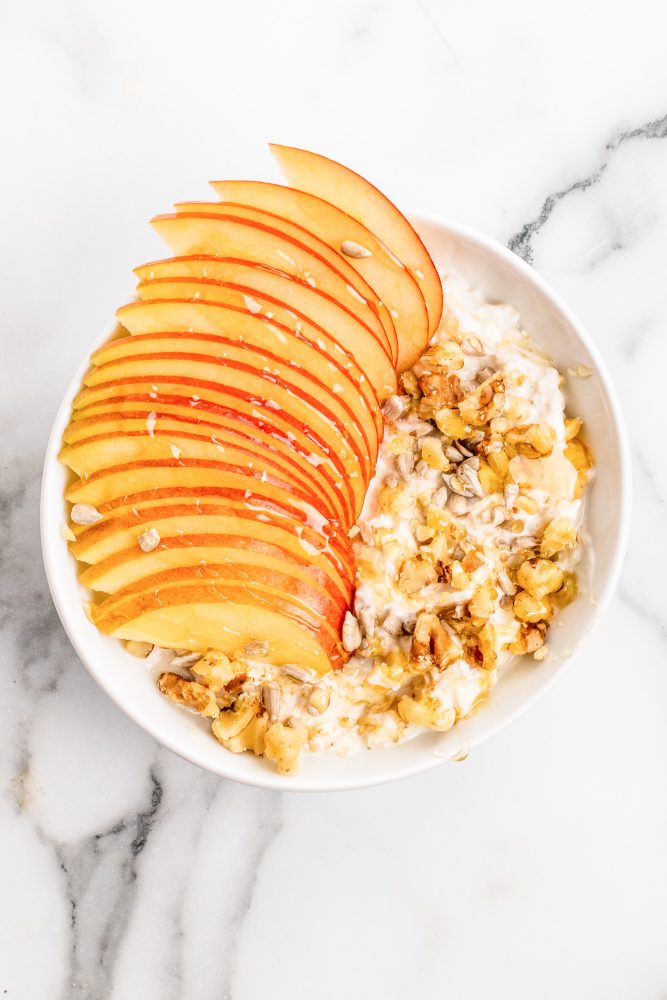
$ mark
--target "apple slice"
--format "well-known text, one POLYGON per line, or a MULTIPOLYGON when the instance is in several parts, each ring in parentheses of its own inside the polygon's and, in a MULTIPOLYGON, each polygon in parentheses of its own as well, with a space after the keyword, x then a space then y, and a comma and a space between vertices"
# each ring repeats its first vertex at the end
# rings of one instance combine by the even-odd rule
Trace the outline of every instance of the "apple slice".
POLYGON ((299 503, 295 498, 285 498, 282 502, 256 495, 249 501, 240 490, 182 488, 171 492, 167 489, 149 491, 115 499, 99 507, 101 519, 89 525, 70 524, 76 540, 70 543, 71 552, 82 562, 96 564, 129 545, 149 526, 155 526, 161 535, 166 537, 190 530, 196 534, 204 523, 217 533, 228 531, 232 523, 238 535, 262 538, 292 548, 296 554, 305 554, 328 562, 333 572, 343 579, 354 578, 354 556, 350 540, 344 531, 337 531, 334 525, 308 505, 299 503))
POLYGON ((70 552, 81 561, 93 565, 106 564, 124 550, 135 550, 138 536, 152 526, 160 535, 161 543, 174 538, 191 538, 202 535, 263 542, 285 549, 295 561, 303 565, 310 563, 322 569, 336 584, 341 592, 349 597, 348 587, 354 578, 354 563, 351 550, 340 545, 334 547, 332 543, 336 536, 325 538, 286 511, 280 516, 264 511, 260 517, 242 504, 230 501, 186 503, 184 497, 177 503, 152 503, 140 507, 122 508, 90 526, 82 526, 75 541, 70 542, 70 552))
POLYGON ((117 429, 94 434, 64 447, 59 456, 60 460, 78 475, 85 478, 103 470, 126 463, 167 458, 223 461, 241 468, 255 469, 283 480, 291 485, 331 518, 339 519, 341 508, 328 497, 317 480, 311 481, 296 473, 293 468, 278 458, 241 446, 231 438, 223 443, 223 437, 218 435, 208 436, 156 428, 148 437, 145 422, 140 430, 117 429))
POLYGON ((146 395, 144 399, 112 401, 109 405, 80 410, 64 433, 64 444, 71 444, 97 434, 151 428, 168 430, 177 429, 206 433, 224 446, 230 440, 262 455, 266 448, 274 462, 288 478, 295 479, 303 487, 321 497, 319 505, 325 509, 333 508, 337 520, 346 521, 350 518, 350 508, 342 502, 341 492, 336 487, 332 477, 326 469, 314 467, 311 463, 311 452, 299 447, 297 442, 276 434, 275 428, 253 419, 244 420, 242 414, 228 415, 225 411, 218 413, 180 405, 158 403, 146 395))
POLYGON ((323 565, 304 557, 296 558, 291 549, 255 537, 209 533, 197 534, 187 533, 179 536, 161 537, 158 546, 150 552, 143 552, 136 540, 128 548, 121 550, 102 562, 88 568, 81 576, 81 583, 92 590, 112 594, 144 578, 177 567, 190 567, 194 574, 202 564, 246 569, 251 566, 250 573, 260 567, 263 573, 274 571, 281 574, 287 572, 296 579, 304 582, 316 592, 331 600, 334 606, 344 612, 349 609, 353 590, 353 578, 349 578, 343 588, 339 578, 333 577, 323 565))
POLYGON ((198 459, 148 459, 108 467, 75 482, 66 490, 66 499, 72 503, 85 503, 96 507, 122 496, 152 490, 166 489, 215 487, 240 491, 251 507, 255 496, 276 499, 278 503, 291 497, 297 502, 310 506, 326 519, 331 520, 326 513, 315 506, 310 495, 297 489, 289 481, 265 472, 223 462, 198 459))
POLYGON ((212 254, 244 260, 280 269, 310 283, 329 295, 358 317, 371 330, 393 364, 397 356, 397 341, 389 335, 376 306, 356 288, 362 279, 350 268, 356 279, 356 284, 350 281, 343 259, 343 269, 333 267, 337 256, 325 245, 327 257, 313 251, 314 237, 310 241, 290 239, 278 227, 259 224, 255 219, 221 212, 222 206, 212 205, 209 211, 156 216, 151 222, 156 231, 176 254, 212 254))
POLYGON ((391 201, 369 182, 352 170, 324 156, 301 149, 270 143, 270 148, 289 184, 332 203, 366 226, 410 271, 417 280, 424 296, 429 317, 429 331, 432 336, 440 323, 443 301, 442 284, 434 264, 427 250, 412 226, 391 201))
POLYGON ((297 248, 305 247, 317 258, 325 262, 345 279, 353 293, 366 302, 377 317, 384 331, 394 364, 398 356, 398 340, 393 317, 377 292, 351 264, 348 258, 309 230, 280 215, 251 206, 210 202, 182 202, 175 205, 177 214, 201 213, 218 216, 226 220, 230 219, 254 223, 263 227, 279 239, 289 241, 288 255, 293 247, 297 248))
POLYGON ((265 381, 271 381, 270 396, 276 407, 284 408, 290 404, 292 414, 300 419, 320 442, 322 450, 333 452, 356 500, 354 506, 360 510, 373 466, 363 445, 351 434, 346 438, 347 426, 337 419, 335 414, 323 406, 321 416, 315 417, 310 411, 315 399, 312 395, 302 399, 289 383, 271 379, 263 372, 241 362, 219 361, 216 366, 203 356, 174 354, 168 358, 160 356, 158 366, 155 358, 135 358, 127 362, 104 366, 88 378, 107 378, 89 386, 90 393, 113 391, 115 386, 127 379, 153 378, 159 384, 173 373, 186 372, 188 381, 194 391, 211 382, 220 369, 219 380, 234 380, 238 386, 249 393, 266 391, 265 381))
POLYGON ((107 601, 93 607, 93 620, 103 633, 122 639, 151 642, 165 648, 185 648, 204 653, 210 649, 220 650, 233 658, 240 656, 249 643, 260 638, 270 643, 266 661, 280 664, 289 662, 313 669, 322 674, 343 665, 344 658, 335 628, 291 600, 288 593, 255 586, 241 586, 214 581, 215 585, 177 584, 157 590, 152 588, 121 603, 114 598, 114 608, 107 607, 107 601))
POLYGON ((125 380, 154 379, 153 384, 183 375, 195 392, 202 382, 233 385, 258 394, 267 393, 276 408, 287 409, 315 434, 319 436, 323 448, 334 450, 344 469, 360 509, 374 466, 367 437, 353 417, 325 397, 318 405, 316 386, 310 394, 305 387, 306 379, 299 379, 277 363, 263 364, 261 357, 252 358, 250 347, 242 346, 238 350, 245 360, 239 360, 231 347, 226 358, 212 358, 208 356, 174 352, 168 354, 139 356, 110 363, 94 370, 84 378, 90 392, 106 392, 125 380))
POLYGON ((225 205, 252 206, 290 221, 308 230, 344 256, 374 290, 389 310, 393 320, 398 340, 397 368, 399 372, 411 368, 424 351, 429 338, 429 319, 423 295, 415 278, 384 246, 365 226, 335 206, 311 194, 281 185, 254 181, 215 181, 212 186, 225 205))
POLYGON ((201 279, 217 282, 240 293, 249 309, 265 314, 272 313, 283 323, 303 327, 310 339, 312 329, 318 340, 323 337, 327 348, 337 357, 341 351, 346 361, 354 358, 373 387, 380 402, 396 391, 396 375, 391 361, 371 330, 356 315, 325 292, 283 271, 250 262, 204 255, 171 258, 142 265, 134 270, 140 281, 137 292, 141 298, 151 297, 151 283, 155 281, 201 279))
MULTIPOLYGON (((202 337, 210 352, 215 353, 217 337, 228 337, 270 350, 289 360, 292 367, 300 366, 316 374, 338 397, 343 398, 357 411, 360 407, 373 423, 378 437, 382 437, 383 423, 379 401, 369 380, 353 358, 341 349, 327 333, 298 318, 288 309, 256 295, 252 298, 235 287, 208 279, 155 279, 139 286, 137 290, 142 302, 162 302, 156 309, 160 315, 180 318, 174 328, 183 334, 192 332, 195 319, 196 337, 202 337), (182 303, 185 299, 195 304, 194 310, 178 305, 173 312, 163 305, 167 299, 182 303)), ((93 364, 101 364, 126 348, 114 339, 92 355, 93 364)), ((159 336, 175 336, 161 332, 159 336)), ((139 354, 139 346, 135 345, 134 350, 139 354)))
MULTIPOLYGON (((308 340, 302 333, 296 333, 276 320, 255 315, 226 302, 205 299, 201 283, 184 283, 181 298, 158 298, 132 303, 118 310, 118 317, 133 335, 151 335, 137 345, 126 339, 111 341, 93 356, 93 363, 100 366, 123 356, 175 350, 183 354, 192 347, 193 353, 242 358, 240 351, 251 352, 254 358, 264 357, 271 370, 284 369, 287 362, 291 381, 312 392, 315 383, 325 404, 362 427, 362 434, 373 460, 377 457, 378 441, 382 434, 382 418, 379 405, 367 382, 363 392, 358 381, 358 368, 354 374, 339 364, 317 344, 308 340)), ((214 284, 211 292, 227 296, 226 290, 219 291, 214 284)), ((170 291, 168 282, 164 291, 170 291)))
POLYGON ((150 403, 149 412, 157 406, 162 410, 181 412, 190 409, 226 426, 230 422, 252 431, 257 428, 263 438, 265 434, 271 435, 277 447, 307 462, 340 497, 348 511, 346 522, 350 525, 354 520, 354 493, 344 465, 339 456, 306 425, 292 414, 283 410, 277 410, 271 400, 262 398, 260 394, 238 386, 231 387, 204 381, 194 382, 182 377, 159 380, 161 382, 126 379, 93 388, 84 388, 73 401, 74 420, 85 419, 99 414, 110 408, 123 410, 139 403, 150 403))

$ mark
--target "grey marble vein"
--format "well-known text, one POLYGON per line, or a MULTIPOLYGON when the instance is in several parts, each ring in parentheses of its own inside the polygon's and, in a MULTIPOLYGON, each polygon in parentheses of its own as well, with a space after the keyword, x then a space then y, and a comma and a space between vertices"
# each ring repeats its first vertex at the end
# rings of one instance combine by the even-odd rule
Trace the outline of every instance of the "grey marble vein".
POLYGON ((136 893, 138 873, 138 859, 146 845, 162 803, 163 789, 155 771, 151 769, 149 787, 144 807, 135 815, 122 818, 109 829, 72 844, 55 845, 55 850, 65 881, 65 889, 70 909, 70 927, 69 969, 61 1000, 102 1000, 109 996, 113 969, 136 893))
POLYGON ((507 247, 528 263, 532 263, 534 255, 533 250, 534 239, 548 221, 558 204, 572 193, 586 190, 599 182, 607 169, 615 152, 629 142, 636 139, 661 139, 667 137, 667 114, 660 118, 649 121, 636 128, 621 131, 606 144, 600 163, 593 171, 546 198, 537 216, 523 225, 508 241, 507 247))

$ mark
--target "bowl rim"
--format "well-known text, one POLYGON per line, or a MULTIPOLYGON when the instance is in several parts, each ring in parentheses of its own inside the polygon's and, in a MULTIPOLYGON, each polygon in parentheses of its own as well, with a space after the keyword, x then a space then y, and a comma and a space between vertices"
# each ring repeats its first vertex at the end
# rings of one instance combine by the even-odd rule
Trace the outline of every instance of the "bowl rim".
MULTIPOLYGON (((248 776, 231 773, 227 766, 228 754, 220 752, 220 766, 212 767, 209 761, 202 760, 196 750, 173 738, 167 728, 146 718, 134 708, 134 703, 123 700, 106 681, 104 672, 96 670, 88 657, 75 620, 59 589, 57 559, 49 544, 54 532, 48 513, 51 478, 60 467, 57 457, 65 424, 71 412, 71 403, 89 363, 87 356, 72 377, 56 411, 44 456, 40 497, 40 529, 42 557, 50 593, 62 625, 76 653, 89 674, 122 711, 160 744, 187 761, 217 775, 254 787, 293 792, 354 790, 389 783, 429 770, 446 762, 447 758, 426 750, 416 761, 400 764, 400 747, 389 750, 396 754, 396 767, 378 776, 353 777, 322 781, 297 775, 286 777, 267 769, 248 776)), ((559 312, 586 348, 593 362, 609 405, 609 411, 618 446, 620 469, 618 501, 619 520, 608 571, 599 597, 595 619, 578 641, 574 652, 565 658, 539 688, 506 715, 467 743, 470 749, 476 748, 516 721, 545 695, 565 673, 597 627, 608 607, 619 580, 629 536, 631 511, 631 464, 628 434, 617 393, 606 365, 591 335, 566 302, 533 267, 498 241, 471 227, 415 209, 405 214, 415 226, 425 225, 444 230, 448 235, 476 245, 512 267, 559 312)), ((117 324, 113 323, 104 334, 108 337, 117 324)), ((97 336, 91 349, 103 341, 97 336)))

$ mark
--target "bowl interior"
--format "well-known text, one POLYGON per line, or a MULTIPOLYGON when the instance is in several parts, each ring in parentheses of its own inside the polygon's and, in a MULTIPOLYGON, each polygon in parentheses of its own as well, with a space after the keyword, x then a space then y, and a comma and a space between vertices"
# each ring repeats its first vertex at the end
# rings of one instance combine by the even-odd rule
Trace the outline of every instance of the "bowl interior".
POLYGON ((215 742, 206 723, 167 701, 158 693, 152 673, 143 662, 127 656, 119 642, 103 637, 88 620, 82 607, 88 593, 78 583, 76 566, 58 529, 66 522, 63 494, 67 475, 56 456, 87 361, 77 373, 60 407, 46 454, 42 498, 42 543, 48 579, 59 615, 78 654, 94 678, 129 716, 171 750, 214 773, 252 784, 296 790, 332 790, 380 783, 423 770, 455 754, 464 742, 473 747, 513 720, 542 694, 562 672, 568 660, 598 620, 615 584, 624 546, 628 514, 629 474, 623 425, 610 381, 591 341, 576 319, 533 270, 497 243, 456 225, 414 220, 438 265, 459 274, 490 299, 509 303, 519 311, 524 329, 551 354, 561 371, 583 364, 595 373, 589 378, 568 377, 565 391, 571 411, 583 416, 597 463, 596 480, 587 503, 586 526, 590 541, 587 592, 560 615, 563 625, 550 636, 550 657, 541 664, 518 662, 503 678, 486 705, 446 734, 428 733, 395 748, 341 758, 331 754, 304 758, 297 778, 283 779, 264 762, 249 754, 231 755, 215 742))

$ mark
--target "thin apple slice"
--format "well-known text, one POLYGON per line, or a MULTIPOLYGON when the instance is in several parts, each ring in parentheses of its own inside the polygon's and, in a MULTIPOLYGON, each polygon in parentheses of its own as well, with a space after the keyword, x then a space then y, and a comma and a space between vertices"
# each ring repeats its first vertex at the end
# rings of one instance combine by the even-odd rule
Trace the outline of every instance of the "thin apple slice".
POLYGON ((189 429, 194 433, 204 432, 224 446, 230 440, 263 455, 266 448, 274 462, 288 478, 296 480, 300 485, 321 498, 319 502, 324 509, 334 509, 337 520, 346 521, 350 518, 350 508, 342 502, 341 494, 328 470, 311 465, 312 453, 299 446, 295 440, 276 434, 276 429, 256 419, 244 419, 240 413, 230 415, 225 411, 217 412, 215 408, 202 411, 188 406, 158 402, 146 394, 143 399, 117 400, 79 411, 66 430, 64 437, 65 444, 71 444, 97 434, 123 430, 158 429, 189 429))
POLYGON ((334 449, 350 482, 351 489, 361 503, 374 468, 374 460, 366 434, 351 414, 321 393, 319 403, 315 384, 312 392, 307 392, 307 378, 299 378, 275 361, 263 362, 261 356, 254 357, 249 347, 243 345, 237 349, 238 357, 232 347, 228 348, 226 357, 214 358, 209 356, 175 352, 133 357, 112 362, 90 372, 84 380, 91 393, 114 391, 117 384, 127 384, 124 380, 153 380, 154 385, 185 375, 194 392, 202 382, 206 383, 240 387, 251 393, 266 393, 276 408, 287 409, 319 437, 323 448, 334 449))
POLYGON ((252 262, 202 255, 168 258, 146 264, 134 269, 140 283, 137 291, 141 298, 151 297, 151 281, 189 279, 214 281, 240 293, 249 309, 265 314, 272 313, 282 322, 304 328, 309 338, 311 328, 318 339, 323 337, 326 347, 337 357, 341 351, 345 360, 354 359, 373 387, 380 402, 397 391, 396 375, 391 361, 371 330, 359 317, 325 292, 284 271, 252 262))
MULTIPOLYGON (((228 302, 204 299, 204 293, 216 295, 216 286, 202 290, 200 282, 184 283, 181 298, 158 298, 132 303, 118 310, 118 316, 133 336, 150 335, 150 339, 137 341, 145 350, 126 340, 112 340, 93 356, 93 363, 100 366, 124 355, 174 350, 184 354, 193 343, 193 353, 242 358, 241 350, 266 359, 264 363, 276 372, 288 365, 290 378, 295 385, 312 391, 314 382, 324 402, 344 419, 360 425, 372 462, 377 456, 378 443, 382 433, 382 419, 379 405, 366 382, 366 392, 362 392, 354 376, 315 343, 274 319, 254 315, 228 302), (157 342, 163 337, 163 347, 157 342)), ((167 282, 165 292, 169 295, 170 287, 167 282)))
MULTIPOLYGON (((174 315, 183 317, 182 325, 174 327, 183 335, 193 330, 193 321, 197 320, 194 336, 208 335, 204 340, 212 354, 216 348, 214 337, 229 337, 259 347, 265 347, 287 359, 293 367, 299 366, 318 375, 338 397, 345 398, 355 411, 363 411, 374 424, 377 438, 382 437, 383 425, 380 403, 369 380, 353 358, 341 349, 327 333, 297 317, 288 309, 255 294, 253 298, 235 287, 208 279, 155 279, 139 286, 137 290, 142 302, 192 301, 197 310, 177 308, 174 315)), ((91 357, 94 364, 102 364, 127 347, 116 339, 108 343, 91 357)), ((157 310, 163 317, 172 315, 162 304, 157 310)), ((160 336, 174 336, 160 332, 160 336)))
POLYGON ((277 546, 289 553, 291 558, 302 565, 312 564, 327 574, 343 595, 349 598, 351 584, 354 579, 354 563, 351 552, 338 545, 334 550, 331 537, 326 538, 286 512, 280 516, 263 511, 261 518, 242 504, 230 501, 214 503, 193 502, 189 504, 182 499, 180 503, 154 503, 114 512, 109 516, 88 526, 82 526, 77 538, 69 544, 70 550, 77 559, 93 566, 107 565, 122 552, 135 552, 138 537, 149 528, 156 528, 162 543, 179 538, 191 539, 198 536, 231 537, 240 542, 255 541, 277 546))
MULTIPOLYGON (((212 210, 205 212, 180 213, 158 216, 151 221, 158 234, 176 254, 214 254, 221 257, 230 257, 280 269, 312 284, 329 295, 358 317, 371 330, 393 364, 397 356, 397 344, 389 336, 377 310, 349 279, 347 272, 333 266, 336 255, 325 244, 327 257, 313 251, 312 246, 302 240, 290 239, 276 227, 263 225, 252 219, 212 210)), ((353 271, 359 284, 360 277, 353 271)))
POLYGON ((398 339, 397 368, 399 372, 411 368, 424 351, 429 339, 429 318, 424 298, 416 279, 365 226, 337 207, 311 194, 281 185, 254 181, 214 181, 211 185, 225 205, 252 206, 290 221, 308 230, 346 258, 376 292, 391 314, 398 339))
POLYGON ((266 473, 230 463, 193 459, 148 459, 106 468, 73 483, 66 491, 66 499, 73 504, 84 503, 98 508, 102 504, 130 494, 151 490, 187 488, 192 487, 201 490, 206 487, 240 490, 251 508, 254 496, 273 498, 280 502, 293 496, 295 502, 310 506, 326 519, 331 521, 326 512, 315 506, 311 496, 297 489, 289 481, 266 473))
POLYGON ((276 409, 272 401, 245 387, 228 386, 202 381, 195 382, 183 377, 156 380, 126 379, 93 388, 83 388, 73 402, 73 420, 86 419, 111 408, 125 409, 139 403, 152 403, 150 410, 157 408, 179 412, 190 409, 207 418, 227 425, 230 421, 252 431, 256 427, 261 435, 270 434, 278 445, 310 465, 340 496, 348 511, 345 521, 353 524, 355 503, 353 490, 345 467, 338 454, 309 427, 291 413, 276 409))
POLYGON ((293 247, 298 249, 305 246, 317 259, 324 261, 345 279, 353 293, 365 301, 378 319, 384 331, 395 365, 398 355, 398 339, 393 318, 386 305, 379 296, 377 290, 370 285, 359 271, 352 266, 348 258, 309 230, 280 215, 251 206, 210 202, 182 202, 175 205, 177 214, 207 213, 218 216, 226 220, 230 219, 251 222, 261 226, 281 240, 289 240, 288 255, 293 247))
POLYGON ((196 571, 198 566, 222 564, 232 567, 260 567, 264 573, 272 570, 282 574, 287 570, 294 578, 306 583, 315 591, 322 594, 344 613, 349 609, 353 590, 353 578, 348 579, 345 589, 341 589, 339 581, 313 559, 296 558, 291 549, 256 537, 240 536, 234 533, 224 534, 206 533, 200 534, 186 533, 179 536, 161 537, 157 547, 149 552, 143 552, 136 540, 127 548, 121 550, 106 560, 85 570, 80 579, 82 584, 95 591, 112 594, 146 577, 177 567, 188 567, 196 571))
POLYGON ((64 447, 59 456, 60 460, 78 475, 85 478, 105 469, 133 462, 169 458, 220 461, 242 468, 258 470, 292 484, 301 496, 307 497, 331 518, 340 518, 340 507, 331 501, 318 482, 309 481, 275 455, 244 447, 232 438, 225 439, 220 435, 208 436, 157 428, 148 436, 145 422, 140 430, 129 430, 122 427, 116 430, 103 430, 64 447))
POLYGON ((287 182, 294 187, 308 192, 334 204, 366 226, 411 272, 418 281, 425 299, 429 317, 429 329, 432 336, 440 323, 443 301, 442 284, 435 266, 426 248, 412 226, 391 201, 368 181, 352 170, 326 157, 302 149, 270 143, 270 148, 287 182))
POLYGON ((210 586, 178 585, 162 589, 158 595, 152 590, 104 615, 106 601, 93 607, 93 619, 102 632, 120 639, 151 642, 166 648, 187 648, 204 653, 210 649, 220 650, 233 658, 240 656, 249 643, 259 639, 268 641, 269 649, 265 660, 279 664, 291 662, 325 675, 332 667, 341 667, 344 661, 340 645, 331 633, 322 629, 320 621, 305 613, 283 594, 257 587, 244 589, 218 582, 214 588, 210 586))
POLYGON ((79 560, 93 564, 107 558, 141 534, 147 526, 156 525, 161 535, 178 534, 179 530, 200 530, 196 524, 204 523, 212 525, 218 531, 227 530, 232 518, 238 535, 251 535, 257 530, 257 536, 292 546, 297 553, 303 552, 328 561, 334 572, 344 580, 354 576, 354 556, 351 543, 346 532, 337 530, 334 523, 328 520, 312 507, 292 497, 278 499, 255 494, 250 501, 243 490, 189 487, 146 491, 116 498, 99 506, 100 520, 88 525, 70 524, 76 540, 70 543, 70 549, 79 560))
POLYGON ((205 356, 173 354, 168 357, 164 355, 134 358, 130 360, 106 365, 87 376, 90 393, 114 391, 114 387, 126 380, 153 379, 156 385, 184 372, 194 392, 203 384, 232 383, 250 393, 268 392, 274 405, 283 409, 289 404, 292 415, 302 420, 313 436, 317 435, 323 449, 334 450, 360 510, 373 466, 364 444, 352 433, 346 436, 350 426, 339 419, 333 410, 323 404, 319 416, 314 413, 316 397, 311 394, 302 396, 300 388, 295 390, 292 383, 243 362, 228 359, 212 361, 205 356))

